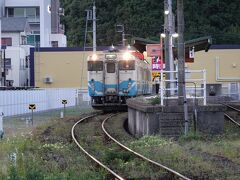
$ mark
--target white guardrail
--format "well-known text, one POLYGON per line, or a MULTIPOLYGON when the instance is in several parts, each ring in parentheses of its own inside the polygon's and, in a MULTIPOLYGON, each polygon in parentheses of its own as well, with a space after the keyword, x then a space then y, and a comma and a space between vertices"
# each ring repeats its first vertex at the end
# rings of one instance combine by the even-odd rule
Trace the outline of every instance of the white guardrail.
MULTIPOLYGON (((206 71, 205 69, 203 70, 186 70, 185 73, 185 83, 186 95, 187 99, 203 99, 203 105, 206 105, 206 71), (188 74, 199 74, 200 78, 190 78, 188 74), (193 85, 194 86, 189 86, 189 85, 193 85), (198 86, 201 85, 200 87, 198 86)), ((176 93, 178 89, 178 83, 177 79, 178 71, 165 71, 161 70, 160 73, 160 78, 161 76, 160 83, 160 91, 161 101, 161 105, 164 105, 164 99, 178 99, 178 97, 176 93), (171 77, 176 77, 176 78, 171 80, 167 80, 164 78, 164 74, 169 74, 167 73, 171 74, 171 77), (168 83, 170 84, 169 87, 171 88, 167 88, 166 84, 168 83), (169 93, 165 93, 168 91, 169 91, 169 93), (166 95, 169 94, 168 96, 166 95)))

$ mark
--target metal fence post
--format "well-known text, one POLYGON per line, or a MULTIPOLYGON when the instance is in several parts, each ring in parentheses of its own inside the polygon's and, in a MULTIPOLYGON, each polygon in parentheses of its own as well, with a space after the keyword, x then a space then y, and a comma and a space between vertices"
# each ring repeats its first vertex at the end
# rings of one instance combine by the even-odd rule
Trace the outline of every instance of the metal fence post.
POLYGON ((161 75, 161 83, 160 81, 161 87, 160 86, 161 90, 160 88, 161 93, 161 106, 163 106, 163 100, 164 96, 163 91, 163 70, 160 71, 161 75))
POLYGON ((203 74, 204 88, 204 105, 206 105, 206 69, 203 70, 203 74))

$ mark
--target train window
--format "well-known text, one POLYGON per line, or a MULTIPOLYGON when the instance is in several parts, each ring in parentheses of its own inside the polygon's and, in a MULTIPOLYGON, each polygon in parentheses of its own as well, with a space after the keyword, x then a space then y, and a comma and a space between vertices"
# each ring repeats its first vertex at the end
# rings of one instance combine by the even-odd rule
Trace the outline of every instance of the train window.
POLYGON ((115 63, 107 63, 107 73, 115 73, 115 63))
POLYGON ((120 61, 119 62, 119 70, 135 70, 135 61, 134 60, 130 60, 126 61, 127 60, 122 60, 120 61))
POLYGON ((102 71, 103 69, 103 62, 101 61, 88 61, 88 71, 102 71))

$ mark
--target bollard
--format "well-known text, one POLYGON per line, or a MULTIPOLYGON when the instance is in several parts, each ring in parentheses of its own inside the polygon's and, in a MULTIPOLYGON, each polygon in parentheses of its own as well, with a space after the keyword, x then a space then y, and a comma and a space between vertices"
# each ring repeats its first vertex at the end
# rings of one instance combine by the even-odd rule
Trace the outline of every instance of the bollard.
POLYGON ((60 113, 60 118, 63 119, 64 118, 64 114, 62 110, 60 113))

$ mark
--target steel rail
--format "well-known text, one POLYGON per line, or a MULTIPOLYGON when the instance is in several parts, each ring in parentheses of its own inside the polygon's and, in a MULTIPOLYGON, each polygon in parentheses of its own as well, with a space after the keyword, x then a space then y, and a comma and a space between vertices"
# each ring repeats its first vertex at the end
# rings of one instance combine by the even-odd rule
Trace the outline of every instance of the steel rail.
POLYGON ((102 123, 102 129, 107 136, 116 143, 124 149, 134 154, 142 159, 147 161, 155 165, 164 169, 185 180, 190 180, 190 179, 183 175, 163 165, 144 156, 134 151, 121 143, 111 136, 107 131, 104 126, 105 122, 110 118, 105 119, 102 123))
POLYGON ((240 127, 240 123, 239 123, 233 119, 233 118, 228 115, 229 114, 224 113, 225 116, 229 119, 235 124, 240 127))
MULTIPOLYGON (((85 117, 76 122, 73 126, 71 130, 72 137, 75 142, 80 149, 88 156, 94 161, 102 167, 104 168, 116 178, 120 180, 124 180, 124 178, 119 175, 105 165, 98 160, 84 149, 79 143, 76 138, 74 134, 74 130, 77 125, 87 119, 93 117, 97 115, 91 115, 86 117, 85 117)), ((109 115, 111 116, 108 116, 105 120, 111 117, 113 115, 109 115)))
POLYGON ((240 110, 230 105, 222 103, 224 104, 222 105, 224 105, 238 112, 240 112, 240 110))
MULTIPOLYGON (((240 127, 240 123, 239 123, 232 118, 229 114, 225 113, 224 114, 225 118, 226 117, 235 124, 239 127, 240 127)), ((240 110, 228 104, 222 103, 221 104, 235 111, 240 112, 240 110)))

